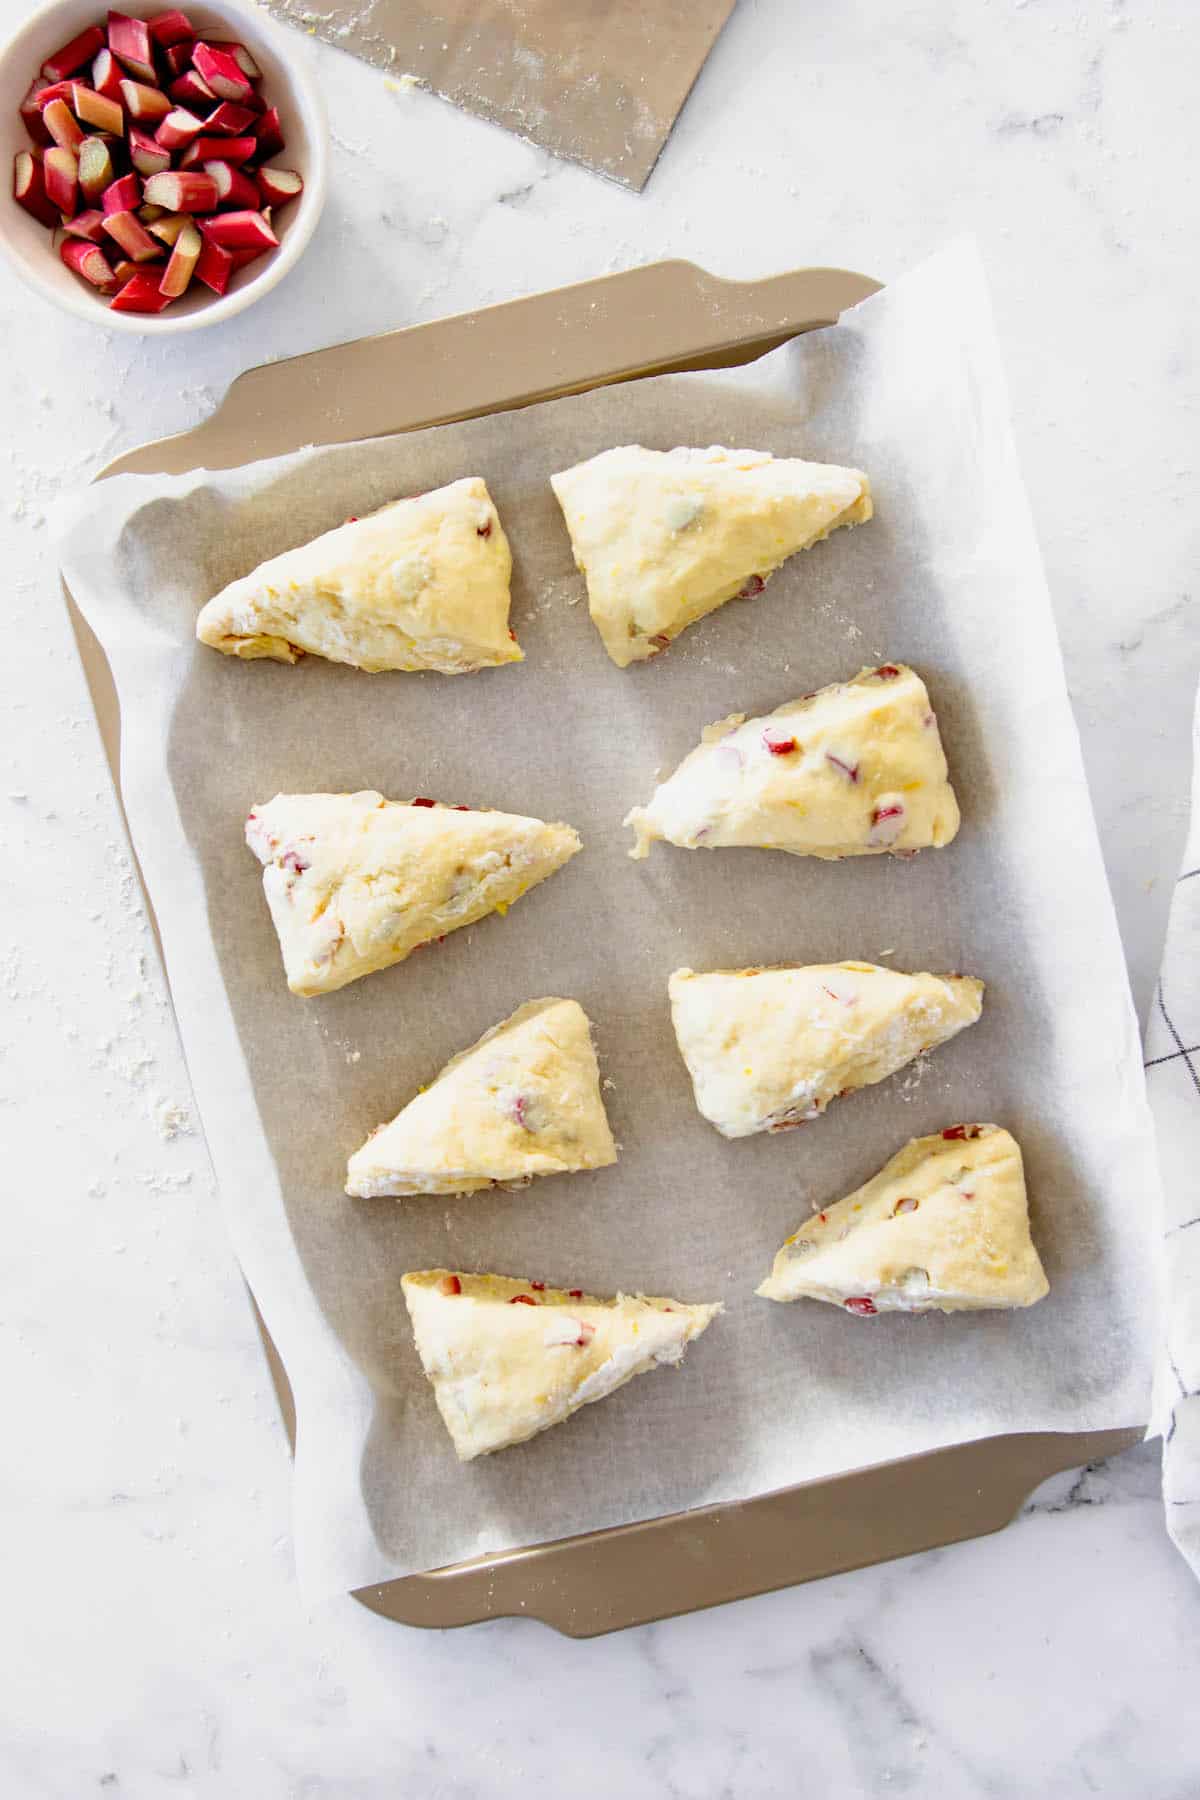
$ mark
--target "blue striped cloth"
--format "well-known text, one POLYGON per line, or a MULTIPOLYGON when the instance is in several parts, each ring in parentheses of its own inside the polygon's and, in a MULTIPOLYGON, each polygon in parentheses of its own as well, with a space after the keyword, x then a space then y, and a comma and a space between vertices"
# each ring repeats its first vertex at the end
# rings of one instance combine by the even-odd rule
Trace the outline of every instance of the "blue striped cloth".
POLYGON ((1165 1337, 1156 1386, 1155 1423, 1163 1435, 1163 1483, 1168 1531, 1200 1576, 1200 701, 1194 727, 1193 807, 1188 845, 1172 901, 1162 971, 1146 1033, 1146 1065, 1149 1096, 1156 1123, 1164 1191, 1162 1238, 1166 1302, 1165 1337))

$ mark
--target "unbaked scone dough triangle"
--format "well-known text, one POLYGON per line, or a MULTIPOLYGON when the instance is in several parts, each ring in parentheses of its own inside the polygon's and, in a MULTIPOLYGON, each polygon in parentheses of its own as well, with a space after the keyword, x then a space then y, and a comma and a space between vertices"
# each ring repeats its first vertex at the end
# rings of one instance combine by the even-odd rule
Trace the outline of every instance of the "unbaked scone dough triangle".
POLYGON ((551 997, 527 1002, 456 1057, 388 1124, 380 1127, 349 1160, 346 1193, 358 1197, 462 1194, 545 1175, 600 1168, 616 1162, 616 1152, 601 1096, 599 1072, 586 1014, 575 1000, 551 997))
POLYGON ((569 532, 576 563, 585 576, 591 615, 611 659, 621 667, 655 655, 690 624, 734 598, 753 598, 785 559, 821 540, 837 527, 864 522, 873 515, 869 484, 863 471, 717 446, 660 451, 626 445, 611 449, 550 478, 569 532))
POLYGON ((684 967, 670 976, 669 991, 675 1036, 692 1080, 698 1111, 726 1137, 739 1138, 763 1131, 777 1132, 816 1118, 837 1097, 885 1079, 979 1019, 985 984, 971 977, 902 972, 862 962, 695 972, 684 967))
POLYGON ((195 628, 201 643, 244 659, 267 658, 294 664, 303 652, 371 672, 390 670, 432 670, 454 675, 521 661, 523 655, 509 627, 511 553, 500 519, 482 478, 469 477, 416 497, 398 500, 363 518, 351 520, 269 560, 224 588, 202 609, 195 628))
POLYGON ((889 1311, 948 1311, 1025 1307, 1043 1298, 1050 1288, 1030 1233, 1021 1151, 1010 1133, 992 1123, 956 1125, 939 1133, 910 1141, 864 1186, 814 1215, 781 1247, 769 1277, 756 1291, 765 1298, 787 1302, 804 1297, 825 1301, 862 1316, 889 1311))
POLYGON ((720 1304, 687 1305, 672 1299, 620 1295, 610 1300, 494 1274, 475 1275, 438 1269, 405 1274, 401 1280, 419 1356, 459 1458, 464 1461, 521 1442, 562 1421, 584 1405, 607 1397, 633 1377, 660 1365, 679 1363, 688 1342, 700 1334, 722 1308, 720 1304))
POLYGON ((571 826, 500 812, 437 804, 427 799, 396 803, 371 790, 348 794, 282 794, 250 811, 245 841, 264 866, 263 887, 279 940, 289 988, 304 997, 329 993, 360 977, 402 961, 417 947, 506 908, 558 869, 582 847, 571 826))
POLYGON ((638 833, 633 858, 644 858, 653 842, 661 839, 683 848, 762 847, 827 859, 887 853, 900 854, 948 844, 957 833, 960 817, 935 717, 924 682, 910 667, 888 663, 783 705, 769 715, 753 718, 737 713, 703 730, 701 743, 655 791, 647 806, 633 808, 624 821, 638 833))

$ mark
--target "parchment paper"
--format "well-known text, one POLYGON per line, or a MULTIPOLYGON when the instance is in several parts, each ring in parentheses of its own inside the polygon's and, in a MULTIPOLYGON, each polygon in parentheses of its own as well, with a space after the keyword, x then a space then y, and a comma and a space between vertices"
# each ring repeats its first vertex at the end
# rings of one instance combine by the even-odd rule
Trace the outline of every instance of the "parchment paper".
POLYGON ((1157 1294, 1148 1243, 1157 1176, 1133 1014, 1041 567, 1017 467, 984 283, 974 250, 949 251, 826 329, 742 369, 650 379, 492 418, 185 478, 116 477, 80 497, 63 527, 67 581, 111 658, 121 702, 123 797, 161 931, 187 1058, 238 1254, 292 1379, 299 1414, 295 1529, 301 1575, 310 1596, 718 1499, 722 1502, 991 1432, 1124 1426, 1146 1417, 1157 1294), (620 818, 717 718, 735 709, 754 713, 882 659, 910 660, 928 679, 965 820, 947 851, 828 864, 759 851, 684 852, 661 846, 635 866, 620 818), (746 445, 865 466, 875 486, 876 520, 789 562, 755 602, 728 604, 652 663, 619 672, 600 648, 547 475, 602 448, 626 442, 746 445), (242 820, 274 792, 371 787, 564 819, 581 830, 585 852, 510 910, 331 997, 290 996, 242 820), (317 662, 239 665, 194 643, 195 613, 213 591, 263 558, 388 499, 477 472, 486 476, 515 549, 513 618, 528 661, 466 678, 366 674, 317 662), (853 957, 985 977, 984 1019, 917 1069, 849 1099, 797 1133, 727 1144, 698 1115, 670 1027, 665 987, 670 970, 853 957), (967 1118, 1001 1121, 1020 1138, 1051 1297, 1026 1313, 856 1320, 820 1304, 769 1305, 752 1294, 782 1240, 810 1210, 863 1182, 909 1137, 967 1118), (725 1300, 727 1309, 677 1371, 654 1373, 526 1446, 459 1467, 418 1366, 398 1285, 402 1270, 440 1264, 532 1276, 567 1285, 725 1300), (594 1020, 620 1166, 460 1201, 349 1201, 342 1192, 346 1156, 458 1050, 528 997, 574 995, 594 1020))

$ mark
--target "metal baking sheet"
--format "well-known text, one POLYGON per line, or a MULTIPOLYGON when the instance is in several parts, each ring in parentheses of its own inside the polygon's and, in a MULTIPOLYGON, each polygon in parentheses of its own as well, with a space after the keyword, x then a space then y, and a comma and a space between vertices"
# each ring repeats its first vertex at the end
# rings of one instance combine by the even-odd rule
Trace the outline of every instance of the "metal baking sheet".
MULTIPOLYGON (((274 364, 241 378, 215 416, 190 434, 136 451, 104 472, 174 473, 199 466, 224 467, 314 443, 346 441, 502 408, 645 372, 746 360, 792 334, 830 321, 876 284, 838 271, 805 271, 756 284, 722 284, 686 264, 668 264, 309 356, 300 382, 292 364, 274 364)), ((708 1508, 505 1554, 363 1590, 359 1598, 390 1617, 427 1625, 450 1625, 507 1613, 537 1616, 573 1635, 592 1634, 973 1535, 1004 1524, 1029 1488, 1048 1473, 1122 1448, 1141 1434, 1132 1430, 1083 1434, 1029 1434, 984 1440, 731 1506, 708 1508)), ((97 643, 74 615, 93 696, 115 770, 119 723, 110 679, 97 643)), ((286 1377, 275 1358, 272 1369, 287 1413, 286 1377)))

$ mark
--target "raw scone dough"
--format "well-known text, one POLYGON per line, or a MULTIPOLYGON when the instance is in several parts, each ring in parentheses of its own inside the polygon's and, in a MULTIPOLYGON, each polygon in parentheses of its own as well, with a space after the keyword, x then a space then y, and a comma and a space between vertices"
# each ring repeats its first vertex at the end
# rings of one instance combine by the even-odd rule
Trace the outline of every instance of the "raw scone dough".
POLYGON ((624 821, 638 833, 633 858, 643 858, 656 839, 686 848, 753 846, 824 858, 907 852, 949 844, 961 822, 935 717, 922 679, 906 665, 886 664, 783 705, 765 718, 734 714, 704 730, 701 743, 655 791, 647 806, 633 808, 624 821))
POLYGON ((1005 1129, 986 1123, 953 1126, 938 1134, 912 1140, 861 1188, 812 1216, 780 1249, 770 1276, 756 1291, 765 1298, 784 1301, 808 1297, 839 1305, 860 1316, 887 1311, 965 1310, 1030 1306, 1050 1289, 1030 1233, 1020 1146, 1005 1129))
POLYGON ((779 1132, 817 1117, 839 1096, 886 1079, 924 1052, 944 1043, 980 1017, 985 984, 971 977, 903 973, 860 961, 824 965, 788 966, 696 973, 684 967, 670 976, 669 991, 675 1035, 692 1080, 698 1110, 724 1137, 739 1138, 763 1131, 779 1132))
POLYGON ((587 1015, 574 999, 548 998, 530 1001, 450 1061, 428 1087, 416 1095, 392 1122, 379 1128, 349 1160, 346 1193, 358 1197, 463 1194, 495 1186, 528 1182, 533 1176, 599 1168, 616 1162, 616 1152, 601 1097, 599 1073, 587 1015))
POLYGON ((671 1299, 623 1296, 608 1300, 507 1277, 431 1270, 404 1274, 402 1284, 420 1358, 460 1460, 466 1461, 520 1442, 566 1419, 581 1406, 608 1396, 633 1377, 661 1364, 678 1364, 688 1341, 699 1335, 722 1309, 721 1304, 687 1305, 671 1299))
POLYGON ((570 826, 499 812, 436 804, 427 800, 391 802, 373 790, 349 794, 282 794, 252 810, 246 824, 246 843, 264 865, 263 887, 279 939, 289 988, 304 997, 329 993, 360 977, 405 959, 415 948, 496 911, 503 912, 526 891, 552 874, 582 847, 577 833, 570 826))
POLYGON ((217 594, 201 610, 196 629, 199 640, 229 655, 295 663, 304 652, 372 672, 387 670, 432 670, 453 674, 522 661, 522 653, 509 627, 511 556, 508 541, 483 479, 472 476, 420 496, 396 501, 267 561, 217 594))
POLYGON ((655 655, 691 623, 736 597, 751 598, 761 592, 767 578, 790 556, 815 544, 839 526, 865 522, 873 515, 868 478, 860 470, 782 458, 754 450, 678 448, 666 453, 628 445, 609 450, 550 478, 570 535, 576 564, 586 578, 590 611, 610 658, 620 667, 655 655))

